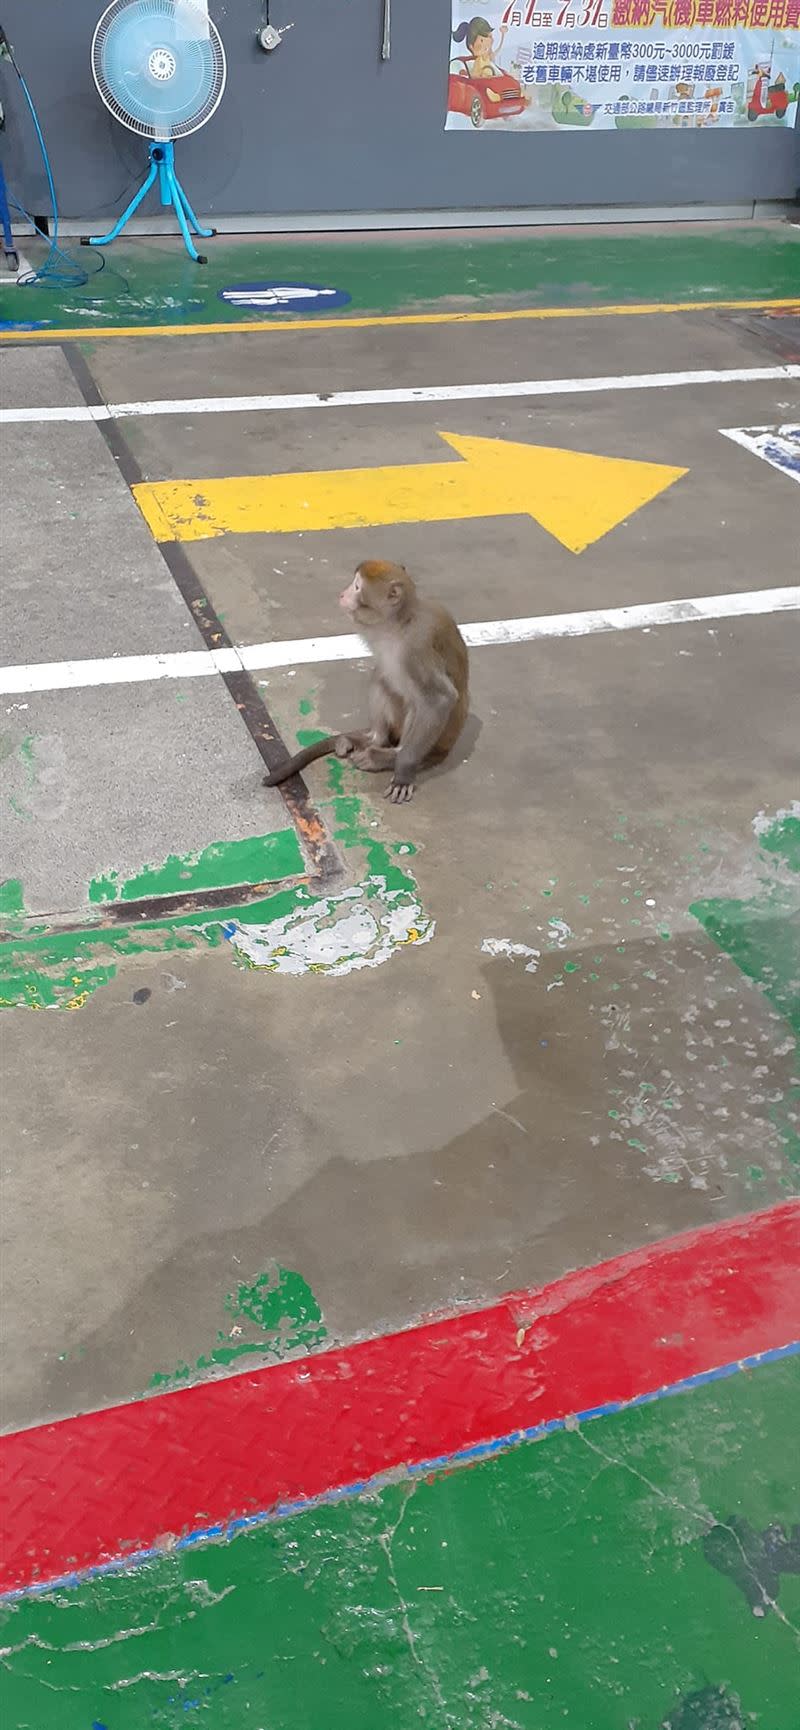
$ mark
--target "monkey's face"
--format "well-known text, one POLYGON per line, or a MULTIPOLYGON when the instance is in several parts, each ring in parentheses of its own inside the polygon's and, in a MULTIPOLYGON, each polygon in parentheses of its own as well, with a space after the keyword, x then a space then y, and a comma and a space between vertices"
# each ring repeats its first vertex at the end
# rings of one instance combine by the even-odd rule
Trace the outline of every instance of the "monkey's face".
POLYGON ((340 606, 358 623, 376 622, 392 613, 398 586, 381 577, 368 577, 358 570, 351 583, 340 595, 340 606))
POLYGON ((340 595, 340 604, 356 623, 363 627, 399 622, 405 615, 414 594, 414 585, 405 568, 389 561, 365 561, 357 569, 351 583, 340 595))
POLYGON ((339 604, 352 618, 356 619, 365 611, 364 602, 366 598, 362 592, 366 586, 361 576, 357 571, 350 584, 340 593, 339 604))

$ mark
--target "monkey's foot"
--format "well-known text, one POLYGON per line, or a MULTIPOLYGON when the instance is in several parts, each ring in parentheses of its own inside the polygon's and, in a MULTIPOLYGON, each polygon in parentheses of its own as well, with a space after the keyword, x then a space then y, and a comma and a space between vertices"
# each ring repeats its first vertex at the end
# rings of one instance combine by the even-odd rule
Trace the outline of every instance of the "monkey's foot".
POLYGON ((400 782, 393 778, 384 796, 394 803, 408 802, 413 798, 416 785, 415 781, 400 782))

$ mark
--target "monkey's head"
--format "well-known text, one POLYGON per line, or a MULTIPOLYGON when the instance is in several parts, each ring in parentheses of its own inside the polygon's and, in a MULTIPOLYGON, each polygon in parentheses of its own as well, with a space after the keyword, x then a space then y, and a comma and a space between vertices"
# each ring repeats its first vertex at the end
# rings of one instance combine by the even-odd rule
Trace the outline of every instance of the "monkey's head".
POLYGON ((360 628, 366 629, 382 624, 402 621, 414 594, 414 582, 403 566, 387 561, 369 560, 359 565, 350 584, 340 595, 340 605, 360 628))

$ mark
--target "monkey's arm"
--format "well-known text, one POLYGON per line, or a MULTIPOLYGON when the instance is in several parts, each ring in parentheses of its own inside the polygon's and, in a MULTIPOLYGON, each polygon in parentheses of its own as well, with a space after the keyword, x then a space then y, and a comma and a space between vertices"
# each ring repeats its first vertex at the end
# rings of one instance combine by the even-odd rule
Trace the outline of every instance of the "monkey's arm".
POLYGON ((386 794, 393 802, 402 802, 412 798, 419 768, 440 738, 448 718, 457 700, 458 694, 453 682, 442 671, 431 685, 419 690, 409 706, 397 753, 391 782, 386 794))

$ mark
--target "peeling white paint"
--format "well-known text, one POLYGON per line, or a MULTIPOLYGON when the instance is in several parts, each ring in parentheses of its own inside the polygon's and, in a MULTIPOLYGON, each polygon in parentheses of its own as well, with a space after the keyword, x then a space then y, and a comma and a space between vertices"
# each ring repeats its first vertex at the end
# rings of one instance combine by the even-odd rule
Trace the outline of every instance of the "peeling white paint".
POLYGON ((513 960, 518 957, 528 957, 525 972, 536 973, 541 952, 526 945, 512 941, 506 938, 484 938, 481 945, 482 952, 493 957, 505 956, 513 960))
POLYGON ((311 973, 339 976, 385 963, 400 947, 431 941, 436 923, 425 914, 417 898, 408 889, 388 889, 383 877, 371 876, 365 883, 292 910, 288 915, 263 923, 242 923, 233 919, 222 929, 233 947, 248 966, 294 976, 311 973))
POLYGON ((557 917, 550 917, 549 926, 553 941, 558 948, 564 948, 573 934, 569 926, 564 919, 557 917))
POLYGON ((788 819, 800 820, 800 800, 793 800, 787 808, 781 809, 773 813, 768 813, 764 810, 759 811, 752 821, 753 832, 759 837, 767 833, 777 824, 783 823, 788 819))

